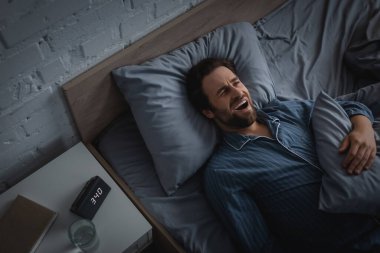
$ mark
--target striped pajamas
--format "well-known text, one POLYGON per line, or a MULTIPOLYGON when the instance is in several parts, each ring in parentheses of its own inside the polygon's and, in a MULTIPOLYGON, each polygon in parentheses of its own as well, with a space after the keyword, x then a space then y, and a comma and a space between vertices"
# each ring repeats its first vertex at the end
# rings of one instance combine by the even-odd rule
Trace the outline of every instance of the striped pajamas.
MULTIPOLYGON (((313 106, 313 101, 291 101, 283 102, 278 101, 258 111, 258 120, 266 123, 272 133, 273 138, 253 136, 245 136, 234 133, 224 133, 224 140, 218 147, 208 163, 205 171, 204 180, 205 191, 211 203, 227 226, 244 252, 282 252, 335 252, 359 241, 359 237, 368 235, 372 229, 377 229, 374 221, 368 216, 352 214, 331 214, 318 210, 319 192, 323 173, 319 166, 314 143, 312 131, 310 127, 310 118, 313 106)), ((371 118, 371 112, 364 106, 355 102, 339 101, 349 115, 361 114, 371 118)))

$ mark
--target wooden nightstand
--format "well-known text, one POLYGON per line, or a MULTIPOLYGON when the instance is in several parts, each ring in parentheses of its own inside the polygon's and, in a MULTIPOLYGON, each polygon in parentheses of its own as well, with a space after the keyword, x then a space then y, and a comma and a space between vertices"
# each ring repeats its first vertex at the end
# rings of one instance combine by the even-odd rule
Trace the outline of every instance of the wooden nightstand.
POLYGON ((114 253, 123 252, 139 252, 152 242, 152 227, 108 174, 82 143, 79 143, 2 194, 0 196, 0 218, 18 194, 22 195, 57 212, 58 214, 57 218, 37 249, 37 253, 66 252, 80 252, 71 243, 68 237, 67 230, 69 225, 80 217, 70 212, 71 205, 87 181, 92 177, 96 175, 100 176, 111 188, 111 190, 100 208, 93 219, 95 225, 97 230, 100 242, 98 249, 94 252, 110 252, 114 253))

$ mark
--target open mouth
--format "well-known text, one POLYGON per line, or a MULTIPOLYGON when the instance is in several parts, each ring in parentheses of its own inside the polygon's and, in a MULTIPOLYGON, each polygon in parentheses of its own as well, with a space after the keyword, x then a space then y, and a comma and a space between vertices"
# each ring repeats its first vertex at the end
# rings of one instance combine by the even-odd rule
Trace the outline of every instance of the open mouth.
POLYGON ((242 110, 247 108, 249 104, 247 100, 245 99, 242 100, 237 104, 234 106, 234 110, 242 110))

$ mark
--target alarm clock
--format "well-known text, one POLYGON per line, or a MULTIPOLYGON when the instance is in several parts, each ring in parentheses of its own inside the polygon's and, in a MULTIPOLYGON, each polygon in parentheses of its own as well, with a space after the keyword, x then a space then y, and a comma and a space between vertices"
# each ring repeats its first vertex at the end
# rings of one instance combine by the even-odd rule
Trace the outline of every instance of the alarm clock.
POLYGON ((72 205, 70 211, 78 215, 83 218, 91 220, 95 215, 101 205, 105 199, 111 189, 109 185, 105 182, 98 176, 94 176, 89 180, 86 183, 84 187, 78 195, 72 205))

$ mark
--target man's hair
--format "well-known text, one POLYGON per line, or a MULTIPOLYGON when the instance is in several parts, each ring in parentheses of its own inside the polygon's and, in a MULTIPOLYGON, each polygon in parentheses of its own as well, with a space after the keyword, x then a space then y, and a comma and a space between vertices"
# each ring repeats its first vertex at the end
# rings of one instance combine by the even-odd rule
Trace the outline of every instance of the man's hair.
POLYGON ((219 67, 223 66, 229 69, 236 74, 236 69, 234 64, 231 60, 216 58, 206 58, 195 65, 187 72, 186 80, 187 94, 189 99, 192 104, 197 110, 201 112, 202 110, 211 108, 209 101, 207 97, 204 93, 202 86, 202 82, 205 76, 209 74, 214 70, 219 67))

